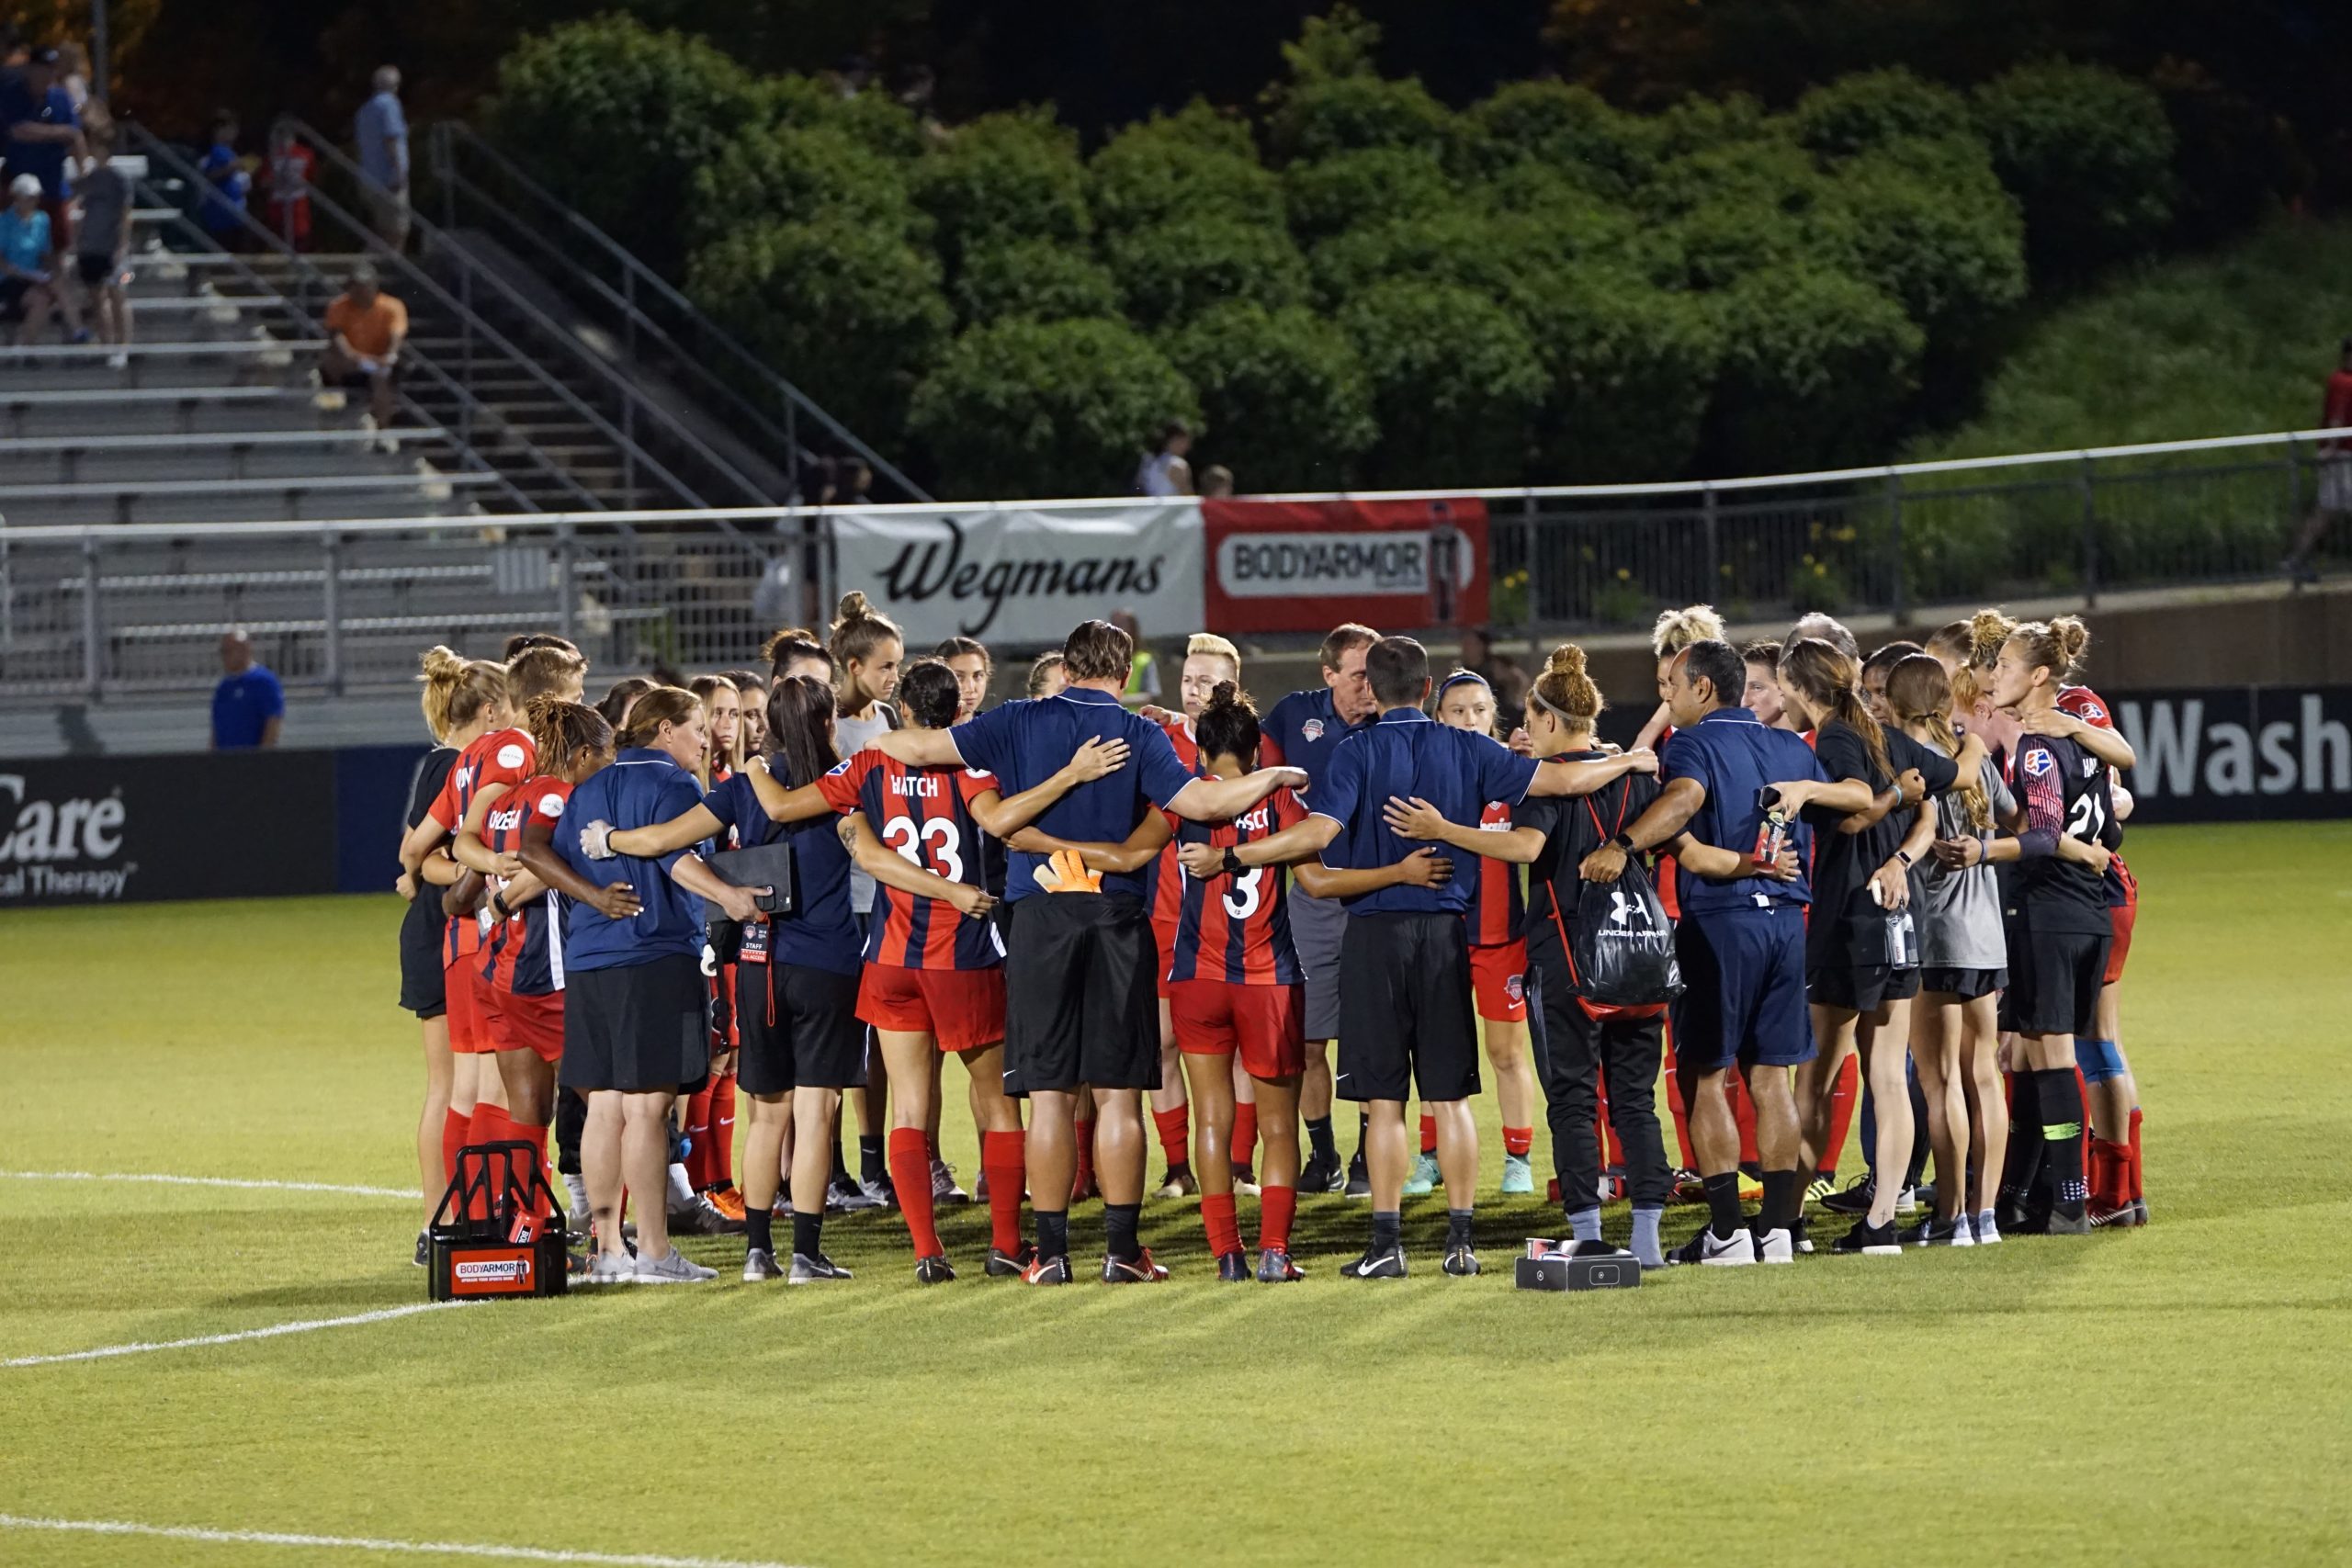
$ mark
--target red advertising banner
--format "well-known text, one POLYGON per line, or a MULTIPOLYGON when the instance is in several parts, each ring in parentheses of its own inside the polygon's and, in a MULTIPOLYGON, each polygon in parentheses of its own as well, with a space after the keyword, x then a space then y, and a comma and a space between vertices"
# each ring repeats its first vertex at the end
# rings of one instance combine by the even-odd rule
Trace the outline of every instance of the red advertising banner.
POLYGON ((1320 632, 1351 619, 1390 631, 1475 625, 1486 620, 1488 608, 1487 521, 1484 502, 1473 498, 1420 501, 1347 500, 1318 502, 1209 500, 1202 503, 1206 548, 1205 625, 1218 633, 1320 632))

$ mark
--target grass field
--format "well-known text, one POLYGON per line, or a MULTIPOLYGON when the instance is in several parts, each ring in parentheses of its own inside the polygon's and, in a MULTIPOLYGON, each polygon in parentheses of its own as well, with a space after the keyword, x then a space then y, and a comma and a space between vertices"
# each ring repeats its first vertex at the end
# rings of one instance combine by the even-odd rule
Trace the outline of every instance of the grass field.
MULTIPOLYGON (((2295 1563, 2352 1561, 2352 1207, 2340 1175, 2352 1109, 2352 824, 2137 830, 2131 850, 2147 891, 2124 1015, 2147 1106, 2148 1229, 1890 1260, 1813 1258, 1789 1269, 1677 1270, 1632 1292, 1563 1298, 1514 1292, 1506 1262, 1516 1237, 1557 1224, 1538 1203, 1490 1204, 1480 1225, 1497 1275, 1454 1282, 1434 1269, 1435 1198, 1406 1219, 1419 1272, 1392 1286, 1344 1284, 1334 1266, 1361 1245, 1362 1210, 1332 1197, 1306 1204, 1300 1253, 1313 1278, 1287 1290, 1216 1284, 1189 1203, 1147 1211, 1173 1281, 1159 1290, 1034 1292, 978 1279, 920 1292, 895 1218, 834 1224, 828 1241, 857 1282, 800 1292, 734 1283, 740 1242, 687 1245, 725 1271, 718 1286, 468 1307, 271 1338, 0 1371, 1 1562, 54 1564, 461 1562, 458 1555, 38 1531, 22 1521, 54 1518, 849 1568, 895 1562, 1529 1562, 2295 1563)), ((405 1188, 418 1080, 413 1025, 392 1008, 395 905, 389 897, 11 913, 0 919, 1 1359, 217 1334, 422 1303, 413 1204, 350 1194, 27 1179, 21 1172, 144 1172, 405 1188)), ((950 1222, 950 1252, 974 1259, 986 1228, 976 1213, 950 1222)), ((1098 1207, 1076 1214, 1080 1250, 1099 1240, 1098 1207)), ((1702 1211, 1675 1209, 1668 1242, 1694 1228, 1702 1211)))

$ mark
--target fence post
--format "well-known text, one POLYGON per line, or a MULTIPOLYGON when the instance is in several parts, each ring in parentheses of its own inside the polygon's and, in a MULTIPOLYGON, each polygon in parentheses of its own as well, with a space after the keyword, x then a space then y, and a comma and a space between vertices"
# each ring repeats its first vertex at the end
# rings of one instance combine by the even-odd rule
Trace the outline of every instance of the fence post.
POLYGON ((342 554, 340 536, 330 531, 322 536, 322 612, 323 632, 322 672, 328 694, 341 695, 344 683, 341 616, 342 600, 340 579, 342 554))
POLYGON ((2083 534, 2082 540, 2083 591, 2086 608, 2096 608, 2098 584, 2098 565, 2094 461, 2086 452, 2083 457, 2080 484, 2083 534))
POLYGON ((100 695, 103 677, 102 663, 99 567, 99 547, 96 535, 85 532, 83 538, 84 568, 83 642, 85 689, 93 699, 100 695))
POLYGON ((1906 611, 1906 577, 1904 556, 1903 514, 1900 473, 1890 472, 1888 479, 1888 494, 1889 547, 1891 576, 1890 595, 1895 625, 1899 627, 1904 622, 1906 611))
POLYGON ((1536 552, 1536 502, 1532 489, 1522 497, 1522 569, 1525 578, 1526 631, 1531 658, 1537 652, 1540 620, 1537 600, 1536 552))
POLYGON ((1721 570, 1718 505, 1717 494, 1712 483, 1707 483, 1702 490, 1702 513, 1704 542, 1705 579, 1702 591, 1706 601, 1711 602, 1716 593, 1721 570))
POLYGON ((577 604, 574 581, 576 555, 576 542, 572 525, 567 520, 557 525, 557 547, 556 552, 559 631, 561 636, 576 643, 577 604))

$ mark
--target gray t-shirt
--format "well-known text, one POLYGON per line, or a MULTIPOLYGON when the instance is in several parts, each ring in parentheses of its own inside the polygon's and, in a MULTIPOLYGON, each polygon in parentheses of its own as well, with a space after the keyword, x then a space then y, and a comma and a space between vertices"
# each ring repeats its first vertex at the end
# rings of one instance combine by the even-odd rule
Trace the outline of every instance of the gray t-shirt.
POLYGON ((75 248, 78 256, 111 257, 122 242, 130 203, 130 182, 109 164, 92 169, 80 183, 82 218, 76 232, 75 248))
MULTIPOLYGON (((1922 969, 2005 969, 2007 960, 1996 869, 1987 864, 1951 871, 1930 855, 1922 857, 1910 873, 1922 969)), ((1938 838, 1951 839, 1976 835, 1957 788, 1936 800, 1938 838)), ((2014 798, 1996 767, 1987 759, 1979 776, 1996 821, 2014 810, 2014 798)), ((1950 755, 1930 740, 1921 744, 1939 755, 1950 755)))
MULTIPOLYGON (((864 717, 836 717, 835 739, 837 753, 846 761, 871 744, 878 736, 898 727, 895 713, 887 705, 876 702, 864 717)), ((852 864, 849 899, 853 912, 862 916, 872 913, 876 886, 872 877, 852 864)))

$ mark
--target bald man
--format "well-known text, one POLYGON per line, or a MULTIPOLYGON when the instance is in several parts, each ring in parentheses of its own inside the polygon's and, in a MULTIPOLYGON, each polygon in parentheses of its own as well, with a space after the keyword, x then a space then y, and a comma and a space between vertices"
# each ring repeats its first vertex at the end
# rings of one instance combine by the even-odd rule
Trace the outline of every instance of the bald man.
POLYGON ((281 683, 272 671, 255 661, 251 637, 241 627, 225 633, 219 647, 224 675, 216 687, 212 705, 212 749, 216 750, 269 749, 277 746, 285 707, 281 683))

